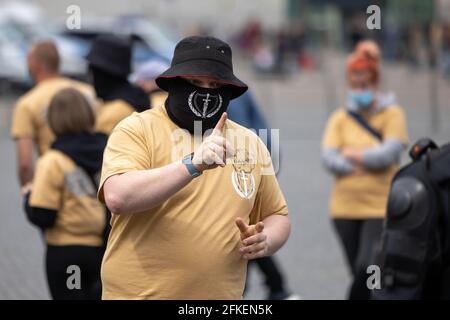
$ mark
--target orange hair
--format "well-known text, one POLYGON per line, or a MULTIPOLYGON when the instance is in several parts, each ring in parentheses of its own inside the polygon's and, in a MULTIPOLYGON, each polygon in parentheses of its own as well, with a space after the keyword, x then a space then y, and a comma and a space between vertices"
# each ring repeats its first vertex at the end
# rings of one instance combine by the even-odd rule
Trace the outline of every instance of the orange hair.
POLYGON ((347 61, 347 74, 357 71, 369 71, 372 75, 372 81, 377 84, 379 80, 380 70, 379 61, 380 63, 381 54, 380 50, 378 46, 375 42, 370 40, 366 40, 361 42, 357 45, 355 50, 349 57, 347 61))
POLYGON ((379 63, 381 58, 381 52, 379 47, 374 40, 365 40, 358 43, 355 49, 355 53, 361 54, 367 57, 372 59, 376 62, 379 63))

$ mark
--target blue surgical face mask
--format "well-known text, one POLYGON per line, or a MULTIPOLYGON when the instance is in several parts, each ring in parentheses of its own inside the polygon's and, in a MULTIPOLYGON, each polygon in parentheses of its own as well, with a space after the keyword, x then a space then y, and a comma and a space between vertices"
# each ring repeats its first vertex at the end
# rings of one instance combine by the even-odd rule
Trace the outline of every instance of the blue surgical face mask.
POLYGON ((349 91, 348 96, 349 103, 353 110, 355 108, 358 110, 362 110, 366 109, 370 106, 374 99, 374 93, 372 90, 366 89, 367 90, 359 91, 349 91))

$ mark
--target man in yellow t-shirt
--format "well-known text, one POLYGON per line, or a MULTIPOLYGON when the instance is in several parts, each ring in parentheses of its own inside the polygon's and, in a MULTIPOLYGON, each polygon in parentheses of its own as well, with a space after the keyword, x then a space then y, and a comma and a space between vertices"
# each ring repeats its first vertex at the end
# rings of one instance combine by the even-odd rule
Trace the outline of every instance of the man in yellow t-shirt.
POLYGON ((95 40, 87 57, 91 79, 97 95, 102 101, 97 114, 96 131, 109 135, 117 124, 123 119, 130 115, 135 111, 141 112, 148 109, 150 105, 148 97, 144 90, 129 83, 127 79, 131 71, 131 43, 128 39, 112 35, 102 35, 95 39, 95 40))
POLYGON ((19 99, 15 107, 13 115, 11 133, 16 142, 18 174, 21 186, 24 186, 32 181, 34 171, 33 150, 36 146, 39 156, 43 155, 49 148, 55 137, 48 125, 46 115, 48 106, 52 97, 63 88, 72 87, 77 89, 83 93, 93 106, 95 102, 95 95, 93 90, 89 85, 76 81, 62 77, 58 73, 60 60, 57 49, 54 43, 50 42, 40 42, 32 46, 28 53, 27 62, 30 76, 36 85, 27 93, 19 99))
POLYGON ((113 131, 106 147, 98 196, 112 211, 112 228, 102 266, 103 299, 241 299, 244 287, 247 260, 271 255, 283 245, 289 236, 290 224, 286 202, 277 182, 268 151, 260 139, 249 130, 227 119, 225 112, 230 100, 242 95, 248 87, 232 73, 231 48, 225 43, 212 37, 188 37, 176 46, 172 66, 156 79, 158 86, 169 93, 165 105, 126 118, 113 131))

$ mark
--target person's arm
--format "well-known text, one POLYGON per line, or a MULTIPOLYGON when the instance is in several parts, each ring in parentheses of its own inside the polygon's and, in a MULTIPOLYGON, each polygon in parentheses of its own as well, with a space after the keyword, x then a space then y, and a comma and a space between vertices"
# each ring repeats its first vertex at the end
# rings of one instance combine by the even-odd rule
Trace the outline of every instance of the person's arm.
POLYGON ((34 171, 33 152, 33 142, 32 138, 28 138, 23 137, 23 138, 16 138, 17 170, 18 176, 21 186, 24 186, 29 183, 33 180, 34 171))
POLYGON ((240 218, 236 218, 236 224, 241 233, 241 238, 242 246, 239 250, 243 258, 249 260, 272 255, 282 247, 290 236, 291 225, 289 217, 284 215, 270 215, 261 222, 259 222, 255 225, 248 225, 240 218))
POLYGON ((132 171, 122 174, 113 176, 107 179, 104 184, 104 190, 105 202, 107 206, 113 213, 118 214, 140 212, 154 207, 162 203, 184 187, 193 179, 184 164, 180 161, 156 169, 132 171))
POLYGON ((291 224, 289 216, 279 215, 271 215, 263 220, 265 233, 267 237, 267 251, 266 255, 270 256, 280 249, 284 245, 288 239, 290 234, 291 228, 291 224))
MULTIPOLYGON (((111 176, 104 182, 103 189, 105 202, 109 209, 115 214, 133 213, 140 212, 153 208, 164 202, 190 182, 192 178, 184 164, 180 160, 163 167, 146 170, 137 170, 111 176)), ((199 148, 195 151, 192 162, 197 168, 201 172, 221 166, 225 167, 225 157, 233 156, 233 151, 223 136, 223 129, 227 118, 226 113, 224 113, 210 136, 203 141, 199 148)))
POLYGON ((347 159, 341 155, 338 149, 334 148, 323 148, 321 154, 322 163, 327 170, 335 175, 342 176, 346 175, 351 174, 354 168, 353 164, 347 159))
POLYGON ((362 166, 367 169, 374 170, 378 170, 386 168, 400 161, 401 154, 404 148, 403 144, 399 140, 393 139, 385 141, 378 146, 364 151, 362 158, 362 166))
POLYGON ((401 154, 404 148, 404 146, 399 140, 395 139, 390 139, 383 142, 376 147, 370 148, 363 150, 348 148, 344 149, 342 153, 346 160, 351 162, 355 165, 360 166, 368 170, 381 170, 386 168, 400 161, 401 154))
POLYGON ((401 154, 408 142, 408 138, 405 115, 402 108, 394 106, 387 109, 387 117, 382 130, 382 134, 384 138, 383 142, 372 148, 361 150, 350 149, 341 151, 344 156, 355 164, 369 170, 380 170, 388 167, 395 163, 399 162, 401 154))
POLYGON ((37 162, 33 184, 23 188, 22 190, 24 209, 27 217, 30 222, 44 231, 45 229, 53 227, 56 223, 58 211, 62 208, 64 189, 64 172, 58 164, 57 158, 53 155, 49 153, 43 155, 37 162))
POLYGON ((18 178, 22 188, 32 181, 34 174, 35 166, 33 158, 34 142, 37 136, 36 127, 33 113, 31 112, 26 98, 20 98, 14 109, 11 124, 11 136, 14 140, 16 145, 16 165, 18 178))
POLYGON ((342 151, 345 141, 342 136, 343 129, 342 126, 346 113, 344 110, 340 109, 332 113, 327 122, 324 131, 321 144, 321 158, 322 164, 327 171, 337 176, 342 176, 352 174, 356 169, 351 162, 343 156, 342 151))

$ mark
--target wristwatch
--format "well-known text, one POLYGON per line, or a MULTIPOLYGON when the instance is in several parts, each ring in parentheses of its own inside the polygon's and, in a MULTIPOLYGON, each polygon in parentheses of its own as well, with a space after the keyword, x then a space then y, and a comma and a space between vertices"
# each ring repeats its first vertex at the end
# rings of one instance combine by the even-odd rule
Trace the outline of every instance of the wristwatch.
POLYGON ((199 176, 202 175, 202 172, 198 171, 196 167, 192 164, 192 160, 194 153, 193 153, 186 155, 182 160, 182 162, 186 167, 190 175, 194 178, 199 176))

